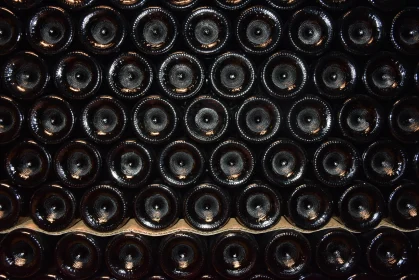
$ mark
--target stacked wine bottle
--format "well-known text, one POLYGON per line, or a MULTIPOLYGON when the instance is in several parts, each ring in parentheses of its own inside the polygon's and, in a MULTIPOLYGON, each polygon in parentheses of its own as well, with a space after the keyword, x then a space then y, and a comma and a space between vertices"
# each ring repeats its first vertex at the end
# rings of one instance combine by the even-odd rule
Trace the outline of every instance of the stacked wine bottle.
POLYGON ((0 158, 0 279, 351 279, 419 279, 419 3, 415 0, 57 0, 0 0, 0 158))

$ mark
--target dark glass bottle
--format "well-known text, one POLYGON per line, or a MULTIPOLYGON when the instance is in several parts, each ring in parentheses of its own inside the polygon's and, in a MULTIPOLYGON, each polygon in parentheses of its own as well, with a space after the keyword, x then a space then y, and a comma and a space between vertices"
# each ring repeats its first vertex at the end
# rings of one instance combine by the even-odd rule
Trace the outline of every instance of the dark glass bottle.
POLYGON ((407 158, 404 150, 400 144, 390 140, 382 140, 372 143, 366 150, 363 155, 363 161, 364 173, 369 180, 380 185, 392 185, 402 177, 405 171, 407 163, 407 158))
POLYGON ((317 185, 311 184, 304 184, 293 190, 287 201, 287 209, 286 216, 289 222, 301 229, 306 230, 314 230, 319 229, 326 225, 330 221, 333 210, 333 199, 329 192, 317 185))
POLYGON ((212 265, 216 271, 221 277, 229 279, 244 279, 248 278, 255 273, 259 255, 259 246, 255 238, 251 234, 239 231, 229 231, 221 234, 213 238, 211 248, 211 261, 212 265))
POLYGON ((9 97, 7 96, 0 95, 0 145, 8 143, 16 139, 19 135, 21 131, 22 125, 24 119, 24 115, 21 109, 19 104, 9 97))
POLYGON ((293 140, 283 138, 274 142, 263 152, 262 159, 262 167, 264 176, 273 184, 279 186, 288 186, 297 184, 303 179, 307 169, 307 164, 308 162, 306 152, 303 147, 293 140))
POLYGON ((373 279, 373 275, 367 274, 369 273, 358 273, 356 274, 355 274, 349 277, 347 280, 366 280, 373 279))
POLYGON ((42 146, 32 140, 24 140, 14 145, 8 152, 5 157, 5 166, 8 176, 18 185, 25 187, 30 187, 30 188, 38 186, 46 180, 49 174, 51 163, 51 157, 48 151, 42 146))
POLYGON ((101 168, 102 162, 100 154, 95 146, 83 140, 74 140, 67 143, 60 148, 55 155, 54 162, 55 171, 59 178, 65 185, 76 188, 80 188, 88 186, 95 182, 101 168))
POLYGON ((182 140, 178 140, 172 142, 162 149, 159 159, 159 171, 163 180, 169 184, 176 187, 185 187, 196 183, 199 178, 203 173, 205 164, 205 160, 199 148, 195 145, 193 143, 182 140))
POLYGON ((415 68, 415 70, 413 76, 414 84, 416 88, 416 92, 419 92, 419 62, 418 62, 415 68))
POLYGON ((0 55, 4 55, 8 54, 16 48, 18 44, 22 37, 22 30, 21 23, 18 17, 11 11, 3 7, 0 7, 0 55))
POLYGON ((368 7, 364 7, 356 7, 344 14, 340 20, 339 29, 339 39, 346 50, 357 55, 368 55, 376 53, 384 43, 386 34, 383 20, 380 14, 373 9, 368 7))
POLYGON ((204 68, 203 64, 195 56, 182 52, 177 52, 168 56, 162 63, 159 69, 158 81, 161 88, 168 97, 175 99, 185 99, 193 97, 200 91, 203 86, 205 81, 204 68))
POLYGON ((226 133, 229 126, 230 117, 229 111, 224 103, 210 96, 201 96, 198 97, 190 103, 186 110, 184 119, 186 128, 186 131, 190 137, 196 141, 203 143, 209 143, 214 142, 222 138, 226 133))
POLYGON ((310 243, 304 235, 297 231, 289 229, 283 229, 285 230, 276 231, 267 235, 270 237, 262 238, 267 241, 264 249, 263 259, 268 270, 278 278, 295 278, 302 274, 308 267, 311 261, 312 253, 310 243))
POLYGON ((42 3, 43 0, 4 0, 4 2, 12 8, 15 9, 20 10, 24 10, 32 8, 42 3))
POLYGON ((303 275, 299 278, 297 279, 302 280, 329 280, 329 278, 321 274, 317 273, 309 273, 304 275, 303 275))
POLYGON ((127 35, 127 24, 124 17, 119 11, 107 6, 98 6, 91 9, 85 14, 83 16, 79 24, 79 40, 88 51, 98 54, 110 54, 118 51, 127 35))
POLYGON ((169 140, 173 135, 175 133, 178 126, 178 114, 171 102, 159 96, 154 95, 146 97, 138 102, 134 107, 132 111, 131 118, 133 125, 134 131, 141 140, 153 144, 160 144, 169 140))
POLYGON ((412 245, 405 234, 397 230, 391 228, 387 228, 380 228, 368 233, 363 234, 361 241, 362 241, 361 245, 364 250, 363 254, 366 255, 366 261, 370 269, 381 277, 393 277, 397 276, 408 271, 412 261, 413 253, 412 245))
POLYGON ((350 184, 357 175, 360 169, 361 161, 359 154, 354 145, 347 141, 335 138, 321 144, 321 145, 316 151, 313 159, 314 171, 317 179, 327 186, 334 187, 344 186, 350 184))
POLYGON ((330 15, 320 8, 309 6, 295 12, 289 20, 288 23, 288 36, 292 46, 294 49, 307 55, 319 55, 325 52, 330 46, 334 35, 333 20, 330 15))
POLYGON ((118 100, 110 96, 99 96, 87 104, 83 109, 81 119, 83 129, 86 135, 96 143, 107 144, 111 143, 119 139, 125 130, 127 123, 127 113, 124 104, 118 100))
POLYGON ((7 275, 13 278, 31 278, 45 266, 48 255, 47 244, 40 234, 30 229, 17 229, 7 234, 2 240, 0 244, 0 267, 5 271, 7 275))
POLYGON ((188 10, 194 7, 200 3, 198 2, 203 2, 200 0, 168 0, 163 2, 165 5, 171 9, 175 10, 182 11, 188 10))
POLYGON ((287 123, 288 127, 291 132, 293 137, 300 141, 308 143, 321 141, 329 135, 332 129, 334 120, 331 106, 325 101, 317 96, 307 95, 307 96, 297 100, 294 102, 289 110, 287 118, 287 123))
POLYGON ((80 232, 71 232, 63 236, 56 245, 54 258, 55 260, 55 266, 59 269, 60 273, 68 279, 89 279, 98 271, 102 264, 102 250, 98 238, 88 234, 80 232))
POLYGON ((281 10, 292 10, 302 5, 307 0, 266 0, 266 2, 275 8, 281 10))
POLYGON ((415 96, 409 96, 403 98, 399 100, 393 105, 389 115, 389 122, 390 130, 395 138, 403 142, 414 143, 419 142, 419 97, 415 96))
POLYGON ((256 143, 264 143, 273 139, 279 132, 282 122, 282 112, 279 106, 278 106, 272 101, 263 97, 250 97, 242 103, 236 113, 236 127, 238 128, 240 136, 246 141, 256 143))
POLYGON ((76 216, 77 204, 75 196, 69 190, 58 185, 51 184, 40 188, 35 191, 30 201, 30 215, 34 223, 41 229, 50 232, 62 231, 77 223, 76 216))
POLYGON ((180 199, 177 193, 167 186, 160 184, 153 184, 142 188, 135 198, 133 206, 135 218, 140 225, 152 230, 162 230, 171 227, 179 220, 180 212, 180 199))
POLYGON ((308 77, 307 66, 304 60, 295 53, 287 51, 282 51, 272 55, 263 65, 261 72, 261 78, 263 87, 271 96, 283 99, 287 99, 295 97, 301 93, 306 87, 308 77))
POLYGON ((207 256, 207 247, 202 237, 188 232, 178 232, 165 237, 161 242, 158 251, 158 256, 160 265, 165 274, 172 279, 195 279, 201 272, 205 264, 207 256))
POLYGON ((139 279, 146 275, 151 270, 153 263, 152 247, 150 241, 145 237, 135 233, 123 233, 118 235, 117 235, 110 240, 106 248, 105 255, 105 259, 107 267, 111 274, 120 279, 139 279))
POLYGON ((38 10, 29 20, 27 27, 26 36, 31 46, 39 52, 51 55, 64 51, 72 42, 74 35, 74 26, 70 15, 63 9, 59 7, 47 6, 38 10))
POLYGON ((22 99, 34 99, 43 93, 49 81, 50 77, 48 72, 48 68, 44 60, 36 54, 32 52, 24 51, 26 52, 21 52, 15 53, 7 59, 2 69, 2 80, 5 90, 17 98, 22 99))
POLYGON ((362 77, 364 85, 370 94, 385 100, 396 98, 406 87, 407 81, 407 70, 403 62, 395 54, 388 52, 380 52, 373 57, 366 63, 362 77))
POLYGON ((343 229, 330 229, 328 230, 314 233, 311 237, 315 250, 315 258, 317 265, 321 271, 331 277, 342 277, 349 276, 359 265, 361 257, 361 248, 355 235, 348 231, 343 229))
POLYGON ((349 229, 359 231, 364 231, 371 230, 379 225, 385 214, 385 205, 384 198, 379 189, 372 185, 364 182, 356 182, 344 191, 340 196, 337 205, 337 214, 341 222, 349 229))
POLYGON ((120 9, 129 10, 136 9, 141 7, 149 0, 128 0, 130 1, 122 0, 111 0, 111 3, 115 6, 120 9))
POLYGON ((218 53, 226 46, 231 35, 230 24, 229 20, 223 13, 212 7, 200 7, 188 15, 183 26, 183 35, 189 48, 195 53, 207 55, 218 53))
MULTIPOLYGON (((35 279, 36 280, 63 280, 63 277, 62 279, 61 275, 50 273, 47 272, 47 273, 42 274, 37 276, 35 279)), ((0 278, 0 279, 4 280, 1 277, 0 278)))
POLYGON ((238 192, 238 193, 235 197, 235 212, 237 221, 244 226, 253 230, 265 230, 272 227, 280 221, 282 214, 282 199, 280 194, 276 190, 269 186, 262 183, 253 183, 238 192))
POLYGON ((72 10, 80 10, 92 5, 96 0, 76 0, 78 1, 70 0, 58 0, 62 6, 63 5, 66 8, 72 10))
POLYGON ((147 59, 134 52, 128 52, 120 55, 114 59, 108 71, 107 80, 110 87, 118 97, 126 99, 133 99, 138 98, 146 94, 150 89, 154 78, 154 74, 151 65, 147 59))
POLYGON ((278 47, 282 32, 282 24, 280 19, 276 12, 263 6, 254 6, 242 12, 238 18, 236 24, 235 35, 240 46, 247 53, 260 55, 269 53, 273 51, 278 47))
POLYGON ((323 7, 330 10, 335 11, 341 11, 349 9, 350 7, 354 5, 354 0, 318 0, 319 4, 323 7))
POLYGON ((66 97, 72 99, 84 99, 93 95, 99 90, 102 80, 102 71, 96 59, 83 52, 70 52, 60 59, 54 70, 54 83, 58 91, 66 97))
POLYGON ((272 276, 263 274, 256 274, 249 278, 249 280, 274 280, 274 278, 272 276))
POLYGON ((113 180, 120 186, 125 187, 136 188, 144 184, 149 178, 154 165, 154 159, 149 149, 144 146, 136 140, 126 140, 118 143, 108 152, 107 159, 107 168, 113 180))
POLYGON ((411 230, 419 228, 419 218, 418 214, 419 202, 419 191, 417 183, 411 182, 406 182, 395 188, 390 195, 388 199, 388 209, 389 217, 392 223, 401 228, 411 230))
POLYGON ((328 98, 335 99, 342 99, 353 93, 357 84, 358 77, 354 60, 352 58, 341 52, 332 52, 318 59, 313 70, 313 81, 316 88, 317 92, 328 98))
POLYGON ((370 4, 379 9, 385 11, 392 11, 401 9, 404 6, 406 2, 405 0, 367 0, 371 3, 370 4))
POLYGON ((193 188, 187 193, 183 199, 183 211, 186 222, 193 227, 200 230, 207 231, 217 230, 225 225, 230 218, 231 214, 231 206, 230 208, 231 201, 229 193, 224 189, 212 184, 202 184, 193 188))
POLYGON ((118 189, 109 185, 100 185, 93 187, 86 191, 81 199, 80 206, 80 215, 85 224, 92 229, 101 232, 109 232, 121 228, 128 220, 128 204, 122 192, 118 189))
POLYGON ((40 141, 46 144, 55 144, 63 141, 69 137, 73 129, 75 121, 75 115, 71 105, 61 97, 52 95, 50 96, 46 96, 39 99, 33 104, 28 113, 29 130, 33 135, 36 138, 40 141))
POLYGON ((227 10, 236 10, 241 9, 245 7, 250 4, 252 0, 237 0, 233 1, 229 0, 215 0, 214 2, 220 7, 227 10))
POLYGON ((6 183, 2 182, 0 185, 0 230, 3 231, 8 229, 12 227, 16 224, 23 213, 24 199, 20 193, 13 185, 6 183))
POLYGON ((419 152, 417 152, 414 156, 413 154, 412 167, 414 175, 416 175, 416 178, 419 178, 419 152))
POLYGON ((148 7, 150 8, 143 9, 134 21, 131 33, 135 46, 143 53, 154 55, 162 54, 168 52, 173 46, 178 35, 178 24, 174 16, 168 11, 159 7, 148 7))
POLYGON ((351 97, 344 102, 338 113, 338 122, 340 130, 343 136, 354 142, 370 142, 375 139, 379 135, 383 128, 384 117, 382 108, 378 102, 370 97, 365 95, 356 95, 351 97))
POLYGON ((254 171, 255 161, 252 151, 243 143, 230 139, 232 140, 227 140, 219 144, 212 152, 210 159, 210 171, 211 175, 216 182, 227 187, 232 187, 244 184, 250 179, 254 171))
POLYGON ((243 97, 250 93, 254 85, 256 77, 254 67, 250 60, 241 54, 228 52, 216 58, 210 68, 210 78, 211 89, 220 96, 227 99, 235 99, 243 97))

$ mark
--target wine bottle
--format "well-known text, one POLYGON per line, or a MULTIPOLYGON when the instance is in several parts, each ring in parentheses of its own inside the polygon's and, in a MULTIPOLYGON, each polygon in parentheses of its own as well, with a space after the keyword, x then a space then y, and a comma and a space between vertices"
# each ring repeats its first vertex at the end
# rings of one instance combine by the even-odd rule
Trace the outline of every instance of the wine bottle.
POLYGON ((146 54, 155 55, 166 53, 172 48, 178 35, 178 25, 174 16, 168 11, 159 7, 150 7, 142 10, 140 14, 136 18, 133 24, 132 31, 131 29, 132 38, 136 47, 142 52, 146 54))
POLYGON ((267 3, 273 7, 279 10, 292 10, 302 5, 307 1, 305 0, 291 0, 293 1, 285 0, 266 0, 267 3))
POLYGON ((244 143, 231 139, 219 144, 212 152, 210 159, 210 165, 209 167, 211 175, 215 181, 215 182, 228 187, 232 187, 244 184, 249 181, 253 173, 255 165, 255 160, 252 152, 244 143))
POLYGON ((124 131, 127 125, 127 113, 124 104, 118 100, 110 96, 99 96, 87 104, 83 109, 81 119, 83 129, 86 135, 96 143, 107 144, 114 142, 120 138, 124 131))
POLYGON ((0 244, 0 268, 5 271, 7 275, 13 278, 31 278, 45 267, 48 254, 47 244, 45 239, 39 233, 29 229, 17 229, 7 234, 2 240, 0 244))
POLYGON ((372 8, 360 6, 352 9, 343 15, 340 20, 339 27, 339 39, 345 50, 357 55, 368 55, 376 53, 382 46, 386 38, 385 25, 382 16, 372 8))
POLYGON ((63 145, 56 153, 54 159, 54 163, 55 171, 61 181, 67 186, 75 188, 82 188, 93 184, 98 176, 101 169, 101 157, 99 152, 95 146, 83 140, 72 140, 63 145))
POLYGON ((27 26, 26 36, 30 44, 36 51, 50 55, 56 54, 63 51, 69 47, 73 39, 75 31, 71 16, 63 9, 59 7, 49 6, 45 6, 40 9, 34 14, 31 17, 27 26))
POLYGON ((107 159, 107 167, 112 179, 120 186, 124 187, 135 188, 144 184, 149 178, 154 164, 154 160, 149 149, 144 146, 136 140, 126 140, 118 143, 108 152, 107 159))
POLYGON ((319 4, 323 7, 325 8, 333 11, 337 11, 341 12, 341 11, 349 9, 350 7, 354 5, 354 0, 318 0, 319 4))
POLYGON ((58 61, 58 63, 54 70, 54 84, 58 91, 66 97, 72 99, 85 99, 95 94, 99 90, 102 80, 102 71, 96 59, 83 52, 76 51, 68 53, 58 61))
POLYGON ((415 143, 419 141, 419 97, 413 96, 408 96, 401 99, 394 103, 390 112, 389 117, 389 122, 390 130, 395 138, 403 142, 411 143, 415 143))
POLYGON ((314 233, 311 237, 315 250, 315 257, 316 263, 320 270, 331 277, 344 277, 350 275, 356 269, 360 262, 361 256, 361 247, 355 235, 348 231, 343 229, 330 229, 328 230, 314 233))
POLYGON ((263 253, 263 259, 268 270, 274 275, 279 278, 295 278, 304 273, 307 269, 311 261, 312 252, 310 243, 304 235, 297 231, 290 229, 285 229, 283 230, 275 231, 271 233, 268 233, 266 239, 262 238, 266 242, 263 253))
POLYGON ((310 183, 304 184, 294 189, 287 200, 287 204, 286 219, 292 224, 304 230, 314 230, 319 229, 326 225, 330 221, 333 210, 333 199, 329 192, 319 186, 310 183))
MULTIPOLYGON (((317 273, 307 273, 309 274, 305 274, 300 277, 299 280, 328 280, 329 278, 321 274, 317 273)), ((348 280, 350 280, 349 278, 348 280)))
POLYGON ((72 10, 78 11, 83 9, 92 5, 96 0, 76 0, 78 1, 70 0, 58 0, 62 6, 63 5, 66 8, 72 10))
POLYGON ((72 106, 62 98, 58 96, 50 95, 38 99, 31 107, 28 113, 29 130, 36 139, 46 144, 56 144, 62 142, 69 137, 73 130, 75 122, 75 115, 72 106))
POLYGON ((159 172, 163 180, 170 185, 177 187, 184 187, 189 186, 197 182, 197 181, 203 173, 205 164, 205 160, 199 148, 192 143, 182 140, 178 140, 172 142, 162 149, 159 159, 159 172))
POLYGON ((229 126, 230 117, 228 109, 224 103, 210 96, 200 96, 193 100, 186 109, 184 119, 185 121, 186 131, 191 138, 198 142, 205 143, 209 143, 214 142, 222 138, 226 133, 229 126))
POLYGON ((260 55, 269 53, 273 51, 278 47, 282 32, 282 24, 280 19, 276 12, 264 6, 254 6, 243 11, 237 19, 235 34, 237 40, 241 48, 247 53, 260 55))
POLYGON ((206 261, 207 255, 207 248, 202 237, 188 232, 179 232, 166 236, 161 242, 158 251, 159 262, 162 269, 167 276, 172 279, 195 279, 201 272, 206 261))
POLYGON ((293 137, 300 141, 308 143, 321 141, 329 135, 332 129, 334 120, 331 106, 326 101, 316 96, 308 95, 293 102, 287 116, 287 123, 288 127, 291 132, 293 137))
POLYGON ((7 96, 0 95, 0 145, 8 143, 16 139, 20 134, 22 126, 24 119, 24 115, 20 105, 11 98, 7 96))
POLYGON ((179 220, 180 212, 180 199, 178 194, 170 188, 161 184, 153 184, 142 188, 136 196, 133 205, 135 218, 138 224, 152 230, 162 230, 171 227, 179 220))
POLYGON ((265 230, 272 227, 280 221, 282 214, 282 208, 283 208, 281 195, 276 190, 269 186, 262 183, 253 183, 242 189, 238 193, 235 198, 235 212, 237 221, 244 226, 253 230, 265 230))
POLYGON ((372 279, 373 275, 371 275, 367 273, 358 273, 356 274, 355 274, 349 277, 348 280, 367 280, 372 279))
POLYGON ((108 54, 117 52, 123 43, 127 35, 127 24, 123 15, 119 11, 107 6, 97 6, 92 8, 87 12, 85 13, 80 21, 79 27, 79 40, 87 50, 96 54, 108 54))
POLYGON ((355 63, 352 58, 341 52, 331 52, 316 61, 313 71, 313 81, 317 91, 324 96, 331 99, 341 99, 353 94, 358 81, 358 78, 355 63))
POLYGON ((153 260, 152 249, 150 241, 145 237, 135 233, 123 233, 117 235, 110 240, 106 248, 105 255, 105 259, 106 265, 111 274, 119 279, 139 279, 146 275, 150 271, 153 264, 153 260))
POLYGON ((306 87, 308 77, 307 66, 304 60, 295 53, 287 51, 282 51, 272 55, 263 65, 261 72, 261 78, 264 89, 273 97, 284 99, 289 99, 298 96, 306 87))
POLYGON ((102 252, 101 245, 97 237, 81 232, 71 232, 60 238, 56 245, 54 258, 55 266, 59 269, 60 273, 68 279, 90 279, 98 271, 102 264, 102 252))
POLYGON ((193 97, 200 91, 204 84, 205 79, 204 72, 204 66, 195 56, 182 52, 177 52, 168 56, 162 63, 159 69, 158 81, 161 88, 168 97, 175 99, 187 99, 193 97))
POLYGON ((20 41, 22 37, 22 26, 21 22, 17 16, 11 11, 3 7, 0 7, 0 55, 5 55, 11 52, 16 48, 20 41))
POLYGON ((419 61, 417 65, 416 65, 413 77, 415 88, 416 86, 416 92, 419 92, 419 61))
POLYGON ((240 231, 229 231, 212 238, 211 251, 211 262, 215 270, 221 277, 229 279, 244 279, 248 278, 255 273, 259 255, 259 246, 254 236, 248 233, 240 231))
MULTIPOLYGON (((220 52, 227 44, 231 35, 230 23, 225 14, 212 7, 201 7, 196 9, 189 14, 184 22, 183 33, 187 45, 194 53, 205 55, 211 55, 220 52)), ((196 0, 191 2, 197 2, 196 0)))
POLYGON ((419 179, 419 152, 417 152, 413 157, 412 164, 414 176, 415 174, 417 179, 418 177, 419 179))
POLYGON ((264 176, 273 184, 277 186, 286 186, 295 185, 299 183, 306 173, 307 169, 307 164, 308 162, 306 152, 303 147, 296 142, 289 139, 281 138, 269 145, 262 155, 262 168, 264 176))
POLYGON ((399 95, 406 87, 407 81, 407 70, 403 61, 398 58, 395 54, 388 52, 380 52, 374 56, 366 63, 362 77, 364 85, 369 93, 380 99, 386 100, 393 99, 399 95))
POLYGON ((394 189, 389 196, 388 201, 388 209, 389 217, 392 223, 401 228, 411 230, 419 228, 419 218, 418 214, 419 200, 419 193, 417 184, 413 182, 405 182, 394 189))
POLYGON ((399 279, 401 280, 414 280, 418 278, 419 276, 418 274, 411 274, 404 276, 399 279))
POLYGON ((0 230, 3 231, 8 229, 16 225, 19 219, 22 215, 24 211, 24 202, 25 204, 24 198, 20 193, 13 185, 6 182, 1 182, 0 185, 0 230))
POLYGON ((183 211, 186 222, 194 228, 205 231, 211 231, 216 230, 224 226, 230 218, 231 214, 231 206, 230 208, 231 201, 229 193, 224 189, 212 184, 200 184, 188 191, 183 200, 183 211))
POLYGON ((228 52, 217 57, 210 68, 210 77, 209 77, 211 89, 222 98, 231 99, 237 99, 246 96, 252 89, 256 79, 254 67, 251 61, 246 56, 236 53, 228 52))
POLYGON ((160 96, 152 95, 154 96, 149 96, 142 99, 135 105, 132 111, 131 118, 133 125, 134 131, 141 140, 153 144, 160 144, 169 140, 175 133, 178 127, 178 114, 174 106, 167 100, 160 96))
POLYGON ((48 67, 43 59, 35 53, 27 51, 22 51, 24 52, 13 53, 6 61, 2 69, 2 80, 5 90, 6 90, 15 97, 21 99, 33 99, 39 96, 43 93, 49 82, 50 77, 48 71, 48 67))
POLYGON ((336 138, 332 139, 321 144, 321 145, 316 151, 313 159, 314 171, 316 176, 319 181, 328 186, 333 187, 345 186, 351 183, 357 175, 360 169, 361 161, 359 154, 354 145, 347 141, 336 138))
POLYGON ((86 191, 81 199, 80 206, 80 211, 81 217, 85 224, 92 229, 101 232, 109 232, 121 228, 128 220, 128 204, 122 192, 118 189, 109 185, 99 185, 94 187, 93 187, 86 191))
POLYGON ((224 9, 229 10, 238 10, 243 8, 249 5, 250 4, 252 0, 237 0, 233 1, 227 0, 215 0, 215 4, 224 9))
POLYGON ((407 163, 407 158, 404 149, 396 142, 389 140, 380 140, 370 145, 363 154, 363 161, 364 173, 369 180, 379 185, 385 185, 390 186, 397 182, 404 174, 407 163))
POLYGON ((201 2, 203 2, 200 0, 169 0, 162 2, 171 9, 174 10, 181 11, 185 11, 190 9, 194 7, 200 3, 201 2))
POLYGON ((390 11, 398 10, 403 7, 405 6, 406 2, 405 0, 367 0, 371 3, 370 4, 379 9, 387 12, 390 11))
POLYGON ((12 8, 14 9, 21 10, 26 10, 34 7, 42 3, 43 0, 4 0, 4 2, 12 8))
POLYGON ((353 184, 340 195, 337 205, 337 214, 341 222, 349 229, 359 231, 366 231, 371 230, 379 225, 385 214, 385 204, 383 195, 377 187, 367 183, 359 181, 353 184))
POLYGON ((49 184, 51 185, 43 186, 35 191, 30 201, 30 215, 34 223, 42 230, 50 232, 55 232, 64 230, 75 224, 78 220, 76 218, 77 202, 75 197, 71 191, 59 185, 49 184))
POLYGON ((34 188, 47 180, 49 174, 51 163, 51 156, 47 150, 36 142, 32 140, 24 140, 17 143, 9 150, 5 156, 5 169, 10 179, 16 184, 23 187, 34 188))
POLYGON ((329 14, 320 8, 309 6, 310 7, 305 7, 299 10, 292 15, 288 22, 288 36, 291 44, 294 49, 307 55, 319 55, 325 52, 330 47, 334 33, 333 20, 329 14))
POLYGON ((242 103, 236 113, 236 125, 239 131, 240 136, 246 141, 256 143, 264 143, 274 138, 279 132, 282 122, 282 112, 279 106, 278 106, 272 101, 266 98, 254 96, 247 99, 242 103))
MULTIPOLYGON (((47 273, 49 272, 42 274, 36 277, 35 280, 63 280, 63 278, 58 274, 47 273)), ((1 279, 3 280, 5 279, 2 279, 0 276, 0 280, 1 279)))
POLYGON ((377 101, 366 95, 356 95, 351 97, 344 102, 338 113, 338 123, 342 135, 352 141, 364 143, 374 141, 381 132, 383 128, 383 109, 377 101))
POLYGON ((150 90, 154 77, 153 70, 149 61, 145 58, 134 52, 129 52, 118 55, 118 57, 114 59, 108 71, 107 81, 113 92, 121 98, 128 99, 136 99, 146 94, 150 90))
POLYGON ((120 9, 129 10, 136 9, 142 7, 148 1, 146 0, 132 0, 128 1, 124 0, 111 0, 111 3, 116 7, 120 9))

